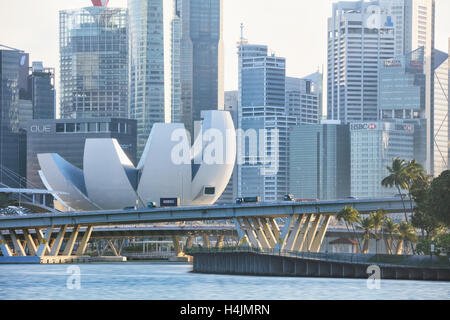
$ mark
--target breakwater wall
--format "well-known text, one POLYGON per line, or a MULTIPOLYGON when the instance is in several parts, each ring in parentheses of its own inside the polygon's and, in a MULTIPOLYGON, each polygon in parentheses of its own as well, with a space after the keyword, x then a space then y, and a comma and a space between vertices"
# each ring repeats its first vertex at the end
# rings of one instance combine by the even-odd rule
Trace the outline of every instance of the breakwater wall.
POLYGON ((328 261, 323 260, 279 255, 247 252, 221 252, 217 253, 191 253, 194 257, 193 271, 194 273, 248 275, 261 276, 315 277, 340 278, 362 278, 366 279, 374 272, 368 272, 369 267, 375 265, 379 267, 381 279, 414 280, 443 281, 450 281, 450 268, 436 268, 426 267, 389 265, 365 262, 360 263, 350 262, 328 261))

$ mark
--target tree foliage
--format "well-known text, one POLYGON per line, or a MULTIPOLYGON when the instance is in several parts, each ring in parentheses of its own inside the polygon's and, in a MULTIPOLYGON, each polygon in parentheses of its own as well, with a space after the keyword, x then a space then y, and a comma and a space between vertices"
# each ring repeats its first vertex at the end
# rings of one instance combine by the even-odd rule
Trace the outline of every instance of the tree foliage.
POLYGON ((428 204, 431 214, 439 221, 443 223, 448 227, 450 227, 450 171, 444 171, 440 176, 432 181, 428 194, 428 204))

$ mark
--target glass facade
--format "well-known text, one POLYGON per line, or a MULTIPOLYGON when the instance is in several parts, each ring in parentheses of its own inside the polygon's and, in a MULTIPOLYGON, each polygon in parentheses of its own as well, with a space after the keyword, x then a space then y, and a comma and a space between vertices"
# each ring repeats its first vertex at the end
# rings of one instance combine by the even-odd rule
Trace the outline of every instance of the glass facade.
POLYGON ((414 133, 415 127, 411 124, 388 122, 372 122, 370 123, 356 123, 350 124, 351 154, 351 196, 359 198, 374 198, 391 197, 395 196, 398 192, 395 188, 390 189, 382 187, 381 182, 389 174, 387 168, 392 165, 392 159, 398 158, 409 161, 414 159, 414 133))
POLYGON ((344 199, 350 197, 350 134, 348 125, 330 124, 309 124, 294 127, 290 134, 290 153, 289 193, 294 195, 298 199, 312 199, 329 200, 344 199))
POLYGON ((378 1, 360 1, 356 2, 342 1, 333 4, 333 14, 328 23, 328 78, 327 82, 328 98, 328 119, 341 121, 347 123, 358 121, 377 121, 378 95, 378 61, 393 58, 395 50, 395 31, 389 11, 389 7, 382 4, 378 1))
POLYGON ((181 112, 181 120, 189 131, 193 133, 194 121, 201 121, 201 112, 205 110, 213 110, 224 109, 223 66, 222 12, 223 0, 174 0, 181 20, 180 59, 180 66, 181 107, 176 106, 181 112))
POLYGON ((382 120, 399 119, 416 119, 425 117, 425 91, 426 79, 424 71, 424 46, 404 56, 401 56, 379 62, 379 117, 382 120))
POLYGON ((434 176, 438 176, 448 168, 448 160, 449 156, 448 151, 449 134, 448 136, 449 127, 448 100, 449 86, 448 81, 449 59, 449 55, 446 53, 435 49, 433 53, 434 69, 433 67, 434 73, 432 99, 432 131, 434 139, 434 143, 431 156, 432 160, 432 170, 434 176))
POLYGON ((89 7, 80 9, 60 11, 60 90, 60 118, 120 117, 128 118, 128 43, 127 20, 127 9, 99 7, 89 7))
POLYGON ((138 157, 140 157, 144 149, 154 123, 166 123, 171 121, 171 38, 171 23, 173 15, 173 0, 128 0, 129 18, 130 52, 130 118, 137 120, 138 148, 138 157))
POLYGON ((0 152, 0 185, 5 185, 11 187, 19 187, 21 182, 21 177, 26 176, 26 132, 20 129, 20 119, 21 115, 20 110, 20 91, 26 91, 26 77, 28 70, 28 55, 21 51, 8 48, 4 50, 0 47, 0 152))
POLYGON ((318 72, 305 78, 298 78, 286 77, 286 111, 289 116, 293 116, 297 118, 297 123, 302 124, 318 124, 322 116, 322 104, 321 106, 322 98, 322 75, 318 72))
POLYGON ((405 55, 382 61, 379 64, 379 120, 413 124, 415 128, 415 137, 414 141, 415 149, 414 159, 424 166, 430 174, 437 176, 448 167, 448 142, 449 138, 448 119, 448 100, 446 95, 448 91, 448 54, 437 50, 433 50, 433 67, 434 75, 431 90, 427 90, 425 48, 421 47, 405 55), (427 103, 427 95, 431 96, 430 108, 427 103))
POLYGON ((29 86, 31 90, 33 105, 33 119, 56 119, 55 92, 55 70, 51 68, 43 68, 41 64, 33 63, 33 69, 31 74, 29 77, 29 86))
POLYGON ((288 193, 289 165, 289 129, 297 124, 296 118, 287 115, 285 105, 286 62, 284 58, 277 57, 273 55, 269 56, 267 46, 239 44, 239 127, 245 132, 256 132, 257 139, 252 141, 258 145, 250 145, 250 138, 246 138, 241 150, 238 149, 238 156, 242 158, 243 164, 238 166, 238 195, 243 196, 261 196, 262 201, 279 201, 288 193), (257 154, 253 153, 254 148, 258 149, 257 154))

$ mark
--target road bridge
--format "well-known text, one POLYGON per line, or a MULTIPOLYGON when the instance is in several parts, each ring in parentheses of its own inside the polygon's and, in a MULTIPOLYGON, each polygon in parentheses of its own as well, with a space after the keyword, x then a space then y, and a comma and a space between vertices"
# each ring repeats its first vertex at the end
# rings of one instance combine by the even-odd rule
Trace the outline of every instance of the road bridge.
POLYGON ((363 214, 367 214, 382 208, 386 213, 397 213, 405 211, 401 198, 391 198, 387 199, 353 199, 333 201, 265 203, 241 205, 230 205, 202 207, 152 208, 136 210, 122 210, 83 212, 77 212, 6 217, 0 217, 0 246, 3 256, 8 257, 18 256, 22 257, 29 256, 42 257, 46 256, 59 257, 83 256, 95 227, 135 225, 149 223, 167 223, 197 221, 232 221, 242 245, 254 248, 317 252, 319 251, 332 217, 345 207, 353 207, 363 214), (280 218, 284 218, 284 227, 279 227, 280 218), (53 231, 57 229, 57 237, 52 240, 53 231), (85 233, 80 233, 81 227, 85 227, 85 233), (65 241, 69 229, 73 230, 65 241), (23 239, 19 238, 19 229, 22 233, 23 239), (75 253, 73 247, 78 244, 75 253), (65 245, 62 251, 63 241, 65 245), (9 239, 5 238, 8 233, 9 239))

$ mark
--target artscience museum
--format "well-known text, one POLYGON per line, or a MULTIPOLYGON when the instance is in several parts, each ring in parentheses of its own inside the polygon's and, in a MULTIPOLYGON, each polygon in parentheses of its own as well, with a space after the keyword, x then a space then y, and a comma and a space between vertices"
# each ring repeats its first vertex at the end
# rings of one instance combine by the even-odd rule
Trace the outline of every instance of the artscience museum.
POLYGON ((57 191, 54 195, 57 209, 65 211, 87 211, 123 209, 129 207, 145 208, 150 203, 155 203, 159 206, 162 199, 179 199, 180 206, 213 205, 224 191, 232 175, 236 158, 236 132, 229 112, 221 111, 205 111, 203 115, 203 119, 200 132, 192 145, 190 137, 183 124, 154 124, 140 161, 136 168, 115 139, 86 139, 82 171, 55 153, 37 154, 40 167, 39 175, 48 190, 57 191))

